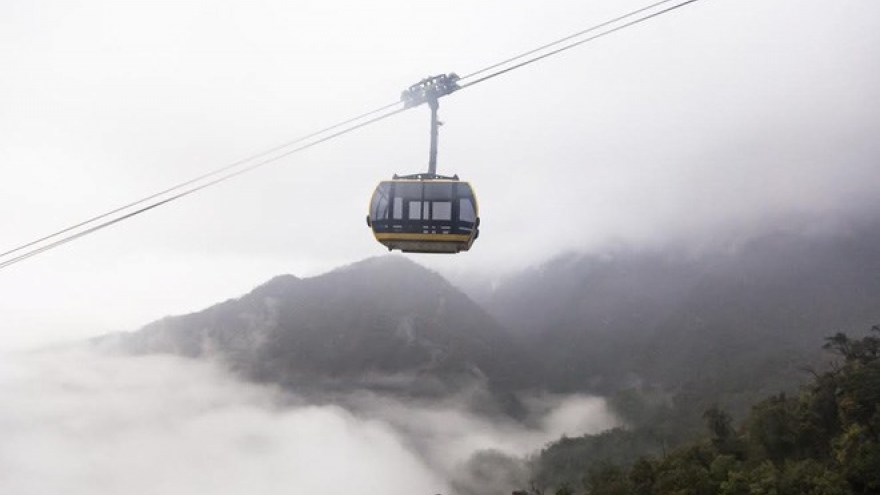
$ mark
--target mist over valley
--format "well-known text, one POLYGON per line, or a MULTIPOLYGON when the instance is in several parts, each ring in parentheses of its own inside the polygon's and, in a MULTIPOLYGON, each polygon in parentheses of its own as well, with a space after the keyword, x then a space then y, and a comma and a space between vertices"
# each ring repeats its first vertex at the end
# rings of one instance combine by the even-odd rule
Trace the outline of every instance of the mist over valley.
POLYGON ((805 368, 823 369, 825 359, 819 351, 824 338, 839 330, 859 335, 880 317, 880 230, 875 222, 854 222, 847 228, 821 233, 785 230, 766 232, 735 248, 699 254, 626 249, 598 254, 567 254, 504 278, 493 290, 464 293, 437 273, 399 255, 372 258, 311 278, 280 275, 242 296, 187 315, 166 317, 134 332, 117 333, 75 344, 7 356, 0 372, 2 394, 15 398, 2 414, 4 492, 43 493, 63 489, 75 493, 287 492, 294 485, 307 492, 338 490, 338 474, 346 475, 345 485, 366 493, 506 493, 547 481, 547 459, 573 438, 600 439, 607 444, 590 458, 624 460, 661 451, 700 434, 704 409, 720 405, 742 419, 753 402, 768 394, 795 390, 809 378, 805 368), (649 442, 637 437, 647 425, 655 430, 649 442))
POLYGON ((871 495, 880 493, 880 67, 880 3, 869 0, 601 1, 419 3, 400 0, 268 2, 0 2, 0 233, 0 495, 115 494, 606 495, 871 495), (428 249, 468 249, 453 255, 387 254, 386 245, 428 249))

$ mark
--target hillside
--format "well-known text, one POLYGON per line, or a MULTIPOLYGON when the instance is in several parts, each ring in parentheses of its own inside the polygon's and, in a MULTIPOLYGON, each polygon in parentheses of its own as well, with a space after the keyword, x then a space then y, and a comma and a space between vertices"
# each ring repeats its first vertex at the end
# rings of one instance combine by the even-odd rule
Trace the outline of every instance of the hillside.
POLYGON ((595 437, 565 438, 546 447, 535 459, 537 485, 546 490, 565 494, 636 493, 645 495, 676 493, 701 494, 875 494, 880 492, 880 438, 877 433, 880 426, 880 326, 873 326, 872 335, 854 340, 841 333, 827 339, 823 348, 832 353, 836 364, 827 371, 813 375, 797 394, 774 394, 753 405, 747 417, 738 424, 722 409, 712 406, 699 419, 704 431, 700 439, 669 451, 654 448, 649 456, 635 456, 625 450, 634 440, 646 442, 634 433, 613 430, 595 437))
POLYGON ((721 252, 690 254, 621 250, 601 256, 568 254, 506 280, 487 300, 486 308, 544 360, 544 383, 558 391, 591 389, 611 394, 623 388, 657 389, 714 400, 748 402, 768 394, 794 387, 807 378, 802 367, 819 362, 818 347, 825 337, 837 331, 861 332, 880 320, 880 225, 876 222, 819 234, 800 231, 779 231, 760 236, 721 252))
MULTIPOLYGON (((399 256, 369 259, 314 278, 277 277, 246 295, 193 314, 166 318, 119 339, 125 349, 135 353, 167 352, 194 357, 217 357, 248 378, 302 390, 370 389, 413 395, 441 396, 474 384, 486 385, 501 398, 524 390, 541 389, 556 392, 592 392, 614 397, 616 408, 634 423, 658 420, 641 402, 687 408, 687 414, 700 415, 705 405, 717 402, 740 418, 756 399, 783 390, 791 390, 808 378, 803 368, 820 363, 819 343, 835 330, 857 333, 880 320, 880 224, 869 223, 853 228, 818 234, 792 230, 772 232, 726 250, 697 254, 619 250, 602 256, 568 254, 507 279, 484 301, 486 311, 436 273, 399 256)), ((671 422, 683 412, 660 412, 671 422)))
POLYGON ((223 360, 249 378, 302 390, 322 391, 355 388, 423 395, 441 395, 476 382, 501 393, 523 386, 525 377, 519 365, 527 360, 505 331, 492 317, 438 275, 398 255, 369 259, 314 278, 302 279, 288 275, 277 277, 240 298, 230 300, 193 314, 165 318, 119 339, 126 351, 138 353, 168 352, 193 357, 215 357, 223 360))

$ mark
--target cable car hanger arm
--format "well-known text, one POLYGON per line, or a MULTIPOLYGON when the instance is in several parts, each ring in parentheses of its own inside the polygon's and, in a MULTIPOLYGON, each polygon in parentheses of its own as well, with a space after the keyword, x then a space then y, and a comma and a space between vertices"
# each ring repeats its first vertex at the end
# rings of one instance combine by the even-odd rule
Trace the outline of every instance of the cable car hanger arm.
POLYGON ((405 110, 422 104, 427 103, 431 111, 430 146, 428 170, 426 174, 416 174, 421 178, 430 179, 439 177, 436 172, 437 166, 438 132, 441 124, 438 119, 439 99, 461 88, 458 83, 459 77, 456 73, 449 73, 425 78, 402 92, 401 99, 405 110))

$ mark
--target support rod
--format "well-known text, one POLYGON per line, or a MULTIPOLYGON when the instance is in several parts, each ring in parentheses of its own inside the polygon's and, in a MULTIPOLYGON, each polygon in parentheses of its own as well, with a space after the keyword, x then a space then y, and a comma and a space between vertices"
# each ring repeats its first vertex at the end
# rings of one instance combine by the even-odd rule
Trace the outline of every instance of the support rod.
POLYGON ((438 115, 439 101, 435 98, 428 98, 428 104, 431 110, 430 148, 429 157, 428 175, 432 176, 436 175, 437 163, 438 139, 438 131, 440 123, 438 120, 438 115))
POLYGON ((438 119, 439 99, 459 89, 458 81, 460 77, 453 73, 448 73, 426 78, 411 86, 400 94, 405 108, 411 108, 427 102, 431 110, 431 126, 429 164, 427 178, 436 178, 438 141, 438 129, 441 124, 438 119))

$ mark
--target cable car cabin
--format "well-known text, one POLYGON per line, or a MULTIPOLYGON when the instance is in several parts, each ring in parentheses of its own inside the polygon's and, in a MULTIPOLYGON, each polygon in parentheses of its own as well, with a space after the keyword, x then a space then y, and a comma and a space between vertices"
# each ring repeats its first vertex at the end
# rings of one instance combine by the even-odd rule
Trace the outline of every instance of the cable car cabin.
POLYGON ((472 188, 469 183, 461 181, 456 177, 429 176, 415 175, 380 182, 372 197, 367 223, 371 227, 376 239, 390 250, 423 253, 456 253, 469 250, 478 235, 479 220, 477 202, 472 188))

